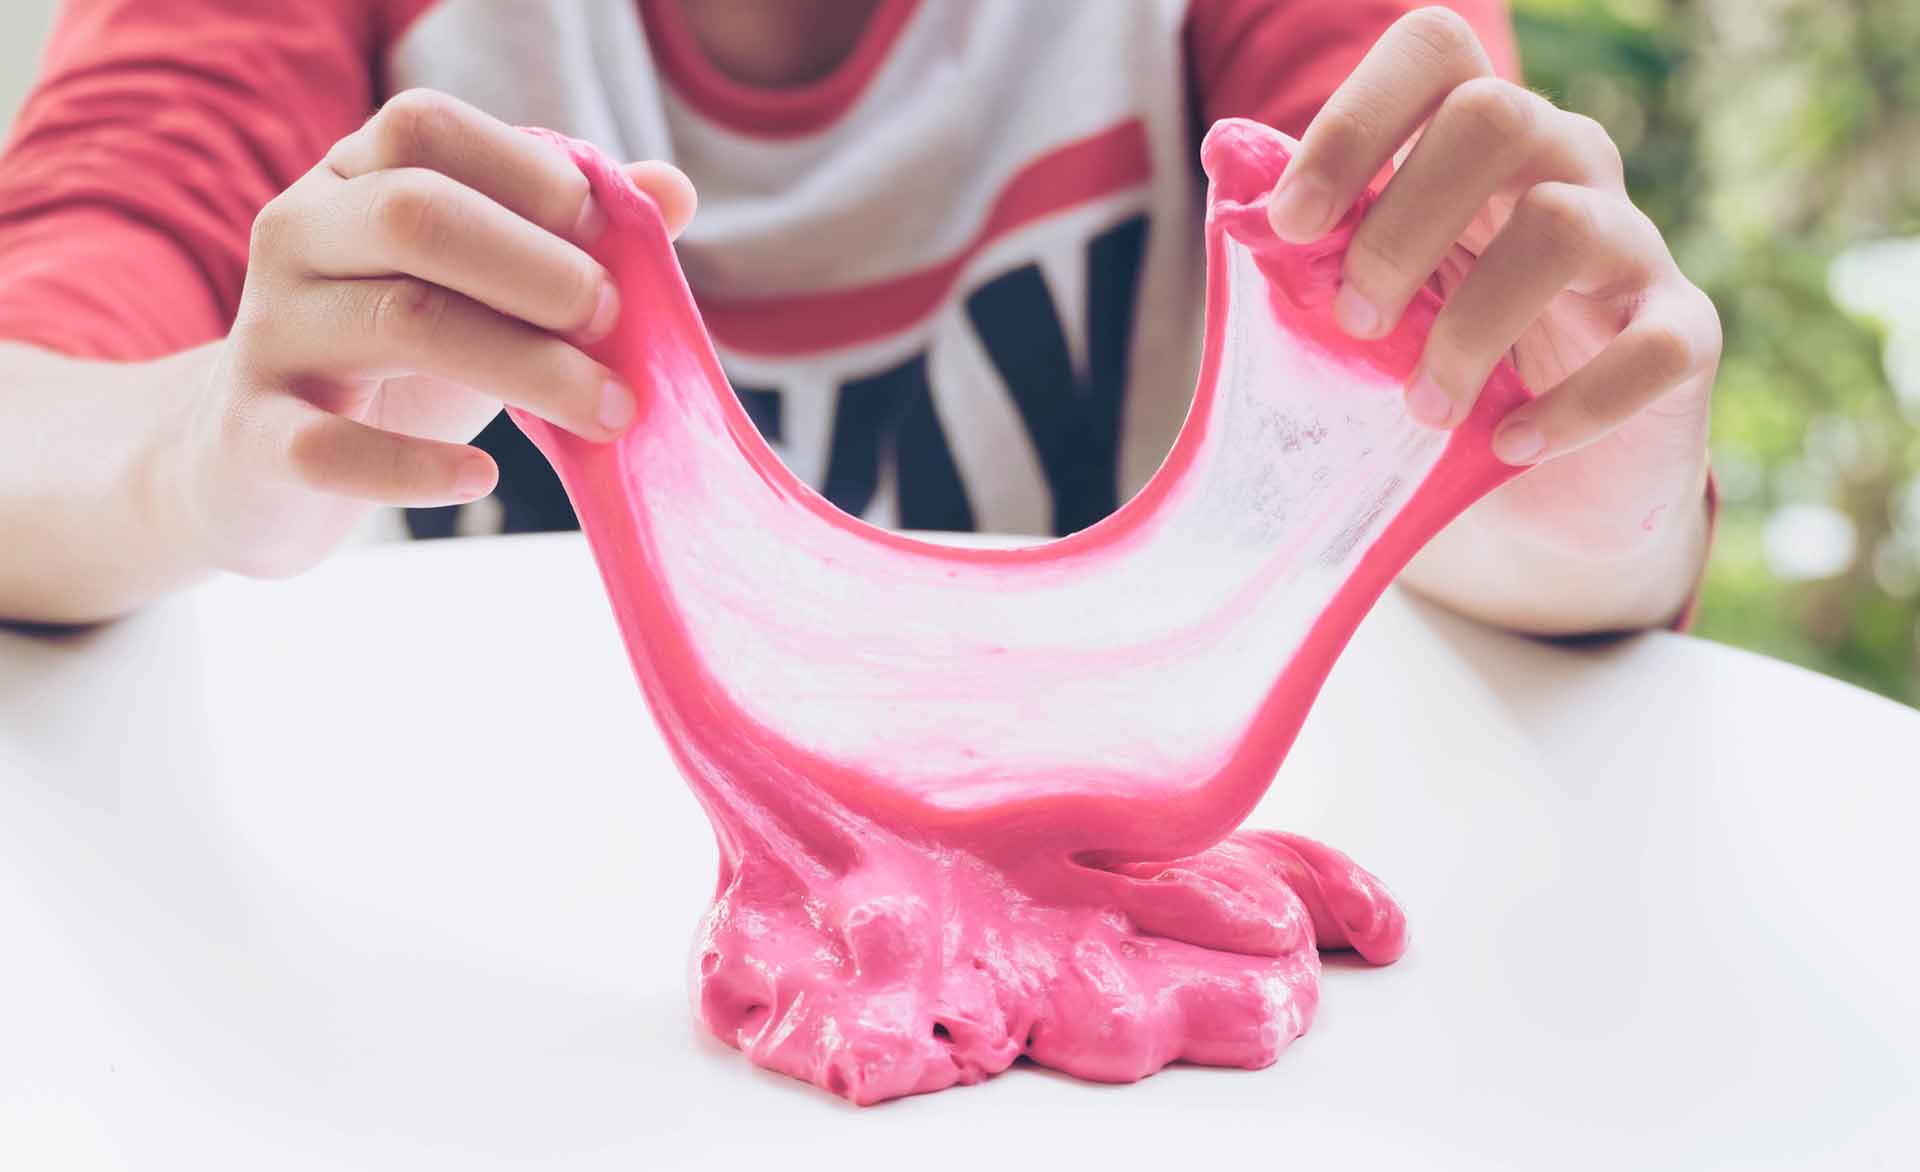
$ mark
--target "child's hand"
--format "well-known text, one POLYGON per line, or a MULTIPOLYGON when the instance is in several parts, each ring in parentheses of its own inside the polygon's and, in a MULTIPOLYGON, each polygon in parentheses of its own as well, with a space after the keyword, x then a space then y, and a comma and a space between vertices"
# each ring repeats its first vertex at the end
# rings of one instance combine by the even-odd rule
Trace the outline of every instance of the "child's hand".
MULTIPOLYGON (((1484 558, 1492 541, 1524 540, 1604 559, 1635 558, 1666 537, 1702 529, 1708 400, 1722 342, 1717 316, 1707 297, 1680 273, 1657 228, 1628 200, 1618 150, 1600 125, 1497 77, 1469 25, 1451 11, 1430 7, 1397 21, 1316 117, 1269 205, 1273 227, 1283 238, 1302 242, 1324 234, 1390 159, 1405 157, 1352 239, 1335 314, 1355 337, 1375 337, 1391 329, 1419 287, 1436 277, 1446 300, 1407 395, 1414 418, 1443 429, 1463 420, 1494 364, 1508 354, 1541 398, 1512 412, 1495 433, 1494 452, 1511 464, 1552 463, 1500 490, 1462 520, 1484 558)), ((1675 605, 1698 567, 1681 565, 1670 592, 1675 605)))
MULTIPOLYGON (((293 573, 324 556, 372 504, 428 506, 468 501, 490 492, 498 475, 491 458, 466 444, 507 402, 591 439, 608 439, 622 431, 636 412, 631 391, 576 347, 608 335, 619 313, 618 296, 605 271, 582 250, 606 225, 581 173, 559 150, 445 95, 416 90, 399 96, 260 213, 254 225, 246 283, 234 328, 203 367, 206 378, 168 461, 177 502, 214 564, 250 573, 293 573)), ((628 173, 658 201, 676 234, 692 214, 695 196, 685 176, 665 164, 641 163, 628 173)))

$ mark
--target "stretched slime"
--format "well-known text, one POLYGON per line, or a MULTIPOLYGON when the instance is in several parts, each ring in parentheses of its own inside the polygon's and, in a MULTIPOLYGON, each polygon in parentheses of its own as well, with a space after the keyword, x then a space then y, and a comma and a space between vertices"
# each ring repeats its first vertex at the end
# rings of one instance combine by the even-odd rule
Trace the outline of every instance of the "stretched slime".
POLYGON ((693 959, 694 1010, 707 1029, 755 1061, 862 1104, 981 1080, 1022 1056, 1086 1079, 1130 1082, 1176 1060, 1252 1068, 1266 1065, 1310 1025, 1319 998, 1320 949, 1351 948, 1372 963, 1392 962, 1405 947, 1404 917, 1383 885, 1340 853, 1294 835, 1235 829, 1268 787, 1336 657, 1369 607, 1418 548, 1459 511, 1516 471, 1490 455, 1491 426, 1530 394, 1508 365, 1496 370, 1467 422, 1448 434, 1419 427, 1404 414, 1402 388, 1441 302, 1424 290, 1391 336, 1368 344, 1345 338, 1330 318, 1341 258, 1364 199, 1330 236, 1305 247, 1280 242, 1267 225, 1264 200, 1289 158, 1289 140, 1257 123, 1228 120, 1207 134, 1207 321, 1201 377, 1188 418, 1166 462, 1140 494, 1099 524, 1056 542, 1016 549, 949 548, 881 530, 841 513, 787 471, 730 392, 654 205, 590 146, 563 140, 612 222, 595 251, 621 288, 624 327, 593 351, 638 392, 640 417, 617 442, 595 445, 518 412, 513 416, 559 472, 592 546, 648 705, 717 834, 721 874, 693 959))

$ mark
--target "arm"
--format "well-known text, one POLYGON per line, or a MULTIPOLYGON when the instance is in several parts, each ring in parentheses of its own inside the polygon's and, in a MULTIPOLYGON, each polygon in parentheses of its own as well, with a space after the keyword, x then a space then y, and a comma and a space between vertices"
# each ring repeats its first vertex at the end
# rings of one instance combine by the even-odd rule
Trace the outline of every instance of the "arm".
POLYGON ((76 622, 113 615, 196 578, 210 567, 160 490, 160 437, 181 430, 212 354, 205 346, 225 332, 244 281, 248 232, 254 213, 371 109, 372 20, 363 3, 284 5, 277 22, 250 17, 234 5, 193 0, 169 5, 120 0, 75 0, 64 7, 42 58, 42 75, 23 106, 0 166, 0 541, 0 617, 76 622))
POLYGON ((1307 241, 1323 233, 1361 190, 1400 159, 1348 252, 1337 310, 1353 337, 1387 333, 1421 284, 1432 282, 1448 299, 1408 391, 1409 413, 1427 425, 1445 429, 1463 418, 1494 363, 1509 356, 1541 398, 1515 411, 1495 434, 1495 454, 1515 464, 1542 465, 1483 500, 1439 536, 1402 575, 1408 587, 1480 620, 1538 634, 1568 634, 1652 627, 1682 617, 1704 565, 1709 527, 1706 486, 1707 407, 1719 348, 1719 323, 1704 295, 1680 274, 1658 233, 1625 196, 1618 153, 1596 122, 1561 111, 1515 84, 1510 35, 1500 6, 1483 2, 1397 14, 1405 6, 1243 0, 1241 21, 1291 23, 1295 35, 1274 41, 1315 62, 1278 83, 1265 60, 1214 45, 1262 45, 1245 31, 1233 42, 1191 25, 1189 45, 1205 117, 1248 112, 1303 136, 1301 151, 1277 187, 1272 206, 1276 232, 1307 241), (1323 28, 1318 49, 1300 27, 1323 28))
POLYGON ((128 365, 83 361, 17 343, 0 343, 0 546, 0 619, 58 623, 89 622, 127 612, 151 597, 188 584, 211 568, 162 486, 159 436, 183 427, 189 398, 180 391, 199 380, 210 355, 206 348, 156 362, 128 365))
MULTIPOLYGON (((485 495, 497 474, 488 456, 465 445, 506 401, 595 439, 617 433, 635 409, 630 393, 574 346, 610 331, 619 306, 605 273, 580 247, 603 223, 579 173, 560 152, 440 94, 403 94, 364 126, 379 19, 360 5, 311 0, 261 13, 223 0, 82 0, 69 6, 0 172, 0 548, 0 619, 79 622, 116 616, 214 569, 282 575, 318 561, 373 504, 444 504, 485 495)), ((640 163, 632 171, 678 226, 692 213, 692 190, 671 168, 640 163)))

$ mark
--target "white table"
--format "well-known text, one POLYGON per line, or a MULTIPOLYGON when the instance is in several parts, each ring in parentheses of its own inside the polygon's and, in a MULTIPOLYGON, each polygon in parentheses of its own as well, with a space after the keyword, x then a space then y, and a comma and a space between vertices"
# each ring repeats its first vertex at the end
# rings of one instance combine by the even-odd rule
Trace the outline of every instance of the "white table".
POLYGON ((1205 1167, 1231 1158, 1246 1167, 1790 1168, 1913 1167, 1920 1156, 1920 953, 1914 929, 1920 714, 1784 665, 1672 635, 1577 652, 1494 634, 1397 595, 1386 598, 1356 639, 1254 824, 1287 826, 1336 843, 1382 875, 1404 899, 1416 939, 1404 962, 1384 970, 1330 967, 1319 1024, 1263 1072, 1176 1068, 1132 1087, 1092 1086, 1023 1065, 987 1084, 862 1110, 761 1071, 692 1028, 683 964, 714 870, 708 827, 654 738, 583 543, 565 535, 358 550, 290 584, 218 583, 112 629, 58 638, 0 634, 0 1168, 483 1169, 854 1168, 1205 1167))

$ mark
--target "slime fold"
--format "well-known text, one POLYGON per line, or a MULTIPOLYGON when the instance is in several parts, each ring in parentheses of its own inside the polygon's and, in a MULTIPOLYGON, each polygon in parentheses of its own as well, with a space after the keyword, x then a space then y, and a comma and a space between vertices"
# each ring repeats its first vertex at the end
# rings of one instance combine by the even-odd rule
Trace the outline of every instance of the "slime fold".
POLYGON ((1529 392, 1503 363, 1460 428, 1438 433, 1408 419, 1401 390, 1441 302, 1424 289, 1391 336, 1370 344, 1345 338, 1330 318, 1341 258, 1364 199, 1331 235, 1307 247, 1280 242, 1266 225, 1265 198, 1289 158, 1289 140, 1260 124, 1229 119, 1207 134, 1207 321, 1201 379, 1187 420, 1163 466, 1140 494, 1099 524, 1058 541, 1017 549, 955 549, 884 531, 841 513, 785 469, 730 392, 654 205, 592 148, 562 138, 612 222, 594 251, 620 285, 623 327, 592 351, 638 392, 640 415, 620 440, 595 445, 516 411, 513 417, 558 470, 593 549, 647 702, 718 837, 721 875, 693 959, 694 1011, 710 1031, 757 1062, 863 1104, 983 1079, 1022 1056, 1087 1079, 1133 1081, 1173 1061, 1263 1067, 1309 1026, 1317 1004, 1321 948, 1351 948, 1373 963, 1392 962, 1405 946, 1403 916, 1380 883, 1341 854, 1294 835, 1235 829, 1268 787, 1330 667, 1365 612, 1424 540, 1514 470, 1490 455, 1491 427, 1529 392))

